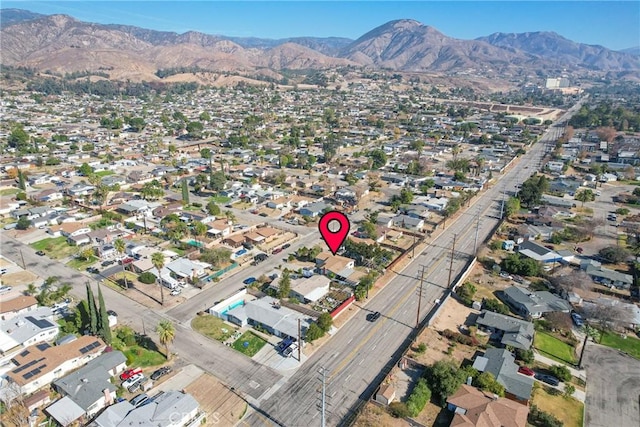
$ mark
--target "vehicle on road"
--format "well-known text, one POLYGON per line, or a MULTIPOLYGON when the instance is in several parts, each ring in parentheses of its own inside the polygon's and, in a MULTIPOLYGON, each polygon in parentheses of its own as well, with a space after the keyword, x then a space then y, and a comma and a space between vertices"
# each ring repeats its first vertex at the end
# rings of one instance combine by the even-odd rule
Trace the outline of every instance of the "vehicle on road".
POLYGON ((560 380, 557 378, 551 375, 539 373, 535 375, 535 378, 541 381, 551 385, 553 386, 557 386, 560 384, 560 380))
POLYGON ((8 286, 1 286, 0 289, 0 294, 10 292, 12 289, 12 287, 8 286))
POLYGON ((45 252, 41 250, 39 250, 35 253, 40 256, 44 256, 45 254, 45 252))
POLYGON ((113 260, 106 260, 101 263, 101 266, 106 267, 111 265, 115 263, 115 261, 113 260))
POLYGON ((371 322, 375 322, 379 317, 380 319, 381 313, 377 311, 376 312, 367 314, 366 319, 371 322))
POLYGON ((88 267, 87 266, 86 271, 93 274, 99 274, 100 272, 100 270, 98 268, 94 267, 88 267))
POLYGON ((4 226, 4 230, 8 230, 15 229, 17 227, 17 223, 12 223, 4 226))
POLYGON ((253 283, 257 280, 255 277, 247 277, 243 282, 243 284, 248 285, 252 284, 253 283))
POLYGON ((148 395, 145 393, 143 393, 131 399, 130 403, 135 407, 141 406, 145 403, 150 399, 148 395))
POLYGON ((120 374, 120 380, 125 381, 136 375, 141 374, 142 374, 142 369, 140 368, 132 368, 126 370, 120 374))
POLYGON ((132 386, 137 382, 145 378, 143 374, 140 370, 140 372, 134 374, 130 376, 125 380, 123 381, 122 385, 123 387, 128 389, 132 386))
POLYGON ((574 323, 577 327, 581 327, 584 325, 584 321, 581 315, 575 312, 572 312, 571 315, 572 319, 574 323))
POLYGON ((264 253, 260 253, 256 255, 255 254, 254 259, 252 265, 257 265, 261 262, 265 261, 268 257, 268 255, 264 253))
POLYGON ((524 375, 529 376, 535 376, 535 371, 532 370, 532 369, 525 366, 521 366, 518 370, 518 372, 524 375))
POLYGON ((0 275, 3 275, 7 273, 8 271, 8 269, 6 268, 1 268, 0 271, 0 275))
POLYGON ((165 375, 169 374, 172 370, 170 367, 166 366, 167 367, 162 367, 153 372, 150 377, 154 381, 165 375))

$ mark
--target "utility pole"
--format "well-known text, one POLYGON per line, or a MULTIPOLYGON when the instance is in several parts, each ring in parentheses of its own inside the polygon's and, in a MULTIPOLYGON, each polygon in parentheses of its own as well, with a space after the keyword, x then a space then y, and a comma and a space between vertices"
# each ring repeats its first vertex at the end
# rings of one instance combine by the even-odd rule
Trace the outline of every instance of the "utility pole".
POLYGON ((26 269, 26 264, 24 258, 22 249, 20 249, 20 253, 22 262, 22 266, 25 271, 26 269))
POLYGON ((319 373, 321 373, 322 377, 322 384, 321 405, 321 427, 325 427, 325 418, 326 396, 326 371, 324 367, 321 367, 319 373))
POLYGON ((455 247, 456 242, 457 234, 454 234, 453 242, 452 247, 451 253, 449 270, 448 281, 448 287, 450 287, 451 286, 452 274, 454 257, 455 247))
POLYGON ((416 329, 419 327, 420 319, 421 302, 424 279, 424 266, 422 266, 421 274, 420 279, 420 283, 419 294, 417 310, 416 329))
POLYGON ((301 335, 301 319, 298 319, 298 361, 301 362, 301 348, 302 344, 301 335))
POLYGON ((480 213, 480 209, 478 209, 478 211, 476 221, 476 228, 475 232, 474 249, 473 254, 474 256, 476 255, 478 240, 479 227, 480 213))
POLYGON ((505 202, 506 192, 504 186, 502 191, 503 195, 502 200, 500 212, 500 216, 499 219, 503 219, 503 215, 505 206, 505 202))

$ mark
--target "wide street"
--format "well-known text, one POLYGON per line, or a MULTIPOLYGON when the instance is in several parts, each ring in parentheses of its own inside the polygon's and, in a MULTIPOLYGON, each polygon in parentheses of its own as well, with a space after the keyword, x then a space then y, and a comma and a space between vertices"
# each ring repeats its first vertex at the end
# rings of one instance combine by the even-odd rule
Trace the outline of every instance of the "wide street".
MULTIPOLYGON (((348 322, 290 378, 258 363, 221 344, 209 340, 190 330, 189 321, 197 312, 241 288, 243 279, 270 271, 298 246, 317 244, 318 238, 314 229, 306 228, 308 234, 301 235, 287 252, 270 257, 269 261, 243 270, 211 287, 177 307, 165 312, 151 310, 105 286, 103 290, 108 307, 117 311, 120 323, 129 324, 135 329, 157 339, 154 328, 163 317, 175 321, 178 330, 171 350, 184 359, 210 372, 235 390, 260 410, 253 410, 242 425, 255 426, 265 425, 310 426, 320 425, 319 402, 319 369, 325 367, 327 383, 327 425, 338 425, 358 401, 369 395, 371 384, 407 337, 416 323, 417 299, 420 271, 425 266, 421 316, 425 316, 448 285, 450 255, 455 237, 456 242, 450 276, 455 277, 472 257, 477 235, 478 244, 490 235, 497 223, 505 191, 512 191, 537 169, 546 144, 553 144, 563 129, 552 126, 540 142, 536 144, 489 189, 471 203, 470 207, 455 220, 448 221, 446 229, 439 235, 435 234, 428 248, 420 254, 383 289, 365 305, 365 309, 348 322), (365 320, 367 311, 380 311, 383 315, 375 324, 365 320)), ((72 285, 74 295, 83 297, 88 277, 64 265, 36 255, 32 248, 2 233, 2 255, 21 265, 21 250, 27 269, 42 277, 55 276, 72 285)))

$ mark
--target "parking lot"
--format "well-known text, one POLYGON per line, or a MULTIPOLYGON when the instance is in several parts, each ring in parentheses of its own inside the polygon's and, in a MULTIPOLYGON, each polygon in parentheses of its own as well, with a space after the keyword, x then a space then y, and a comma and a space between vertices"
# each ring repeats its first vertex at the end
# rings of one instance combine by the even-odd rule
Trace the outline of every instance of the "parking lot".
POLYGON ((629 356, 623 355, 619 351, 592 343, 588 343, 585 355, 585 363, 588 379, 584 425, 591 427, 605 427, 616 426, 620 427, 640 425, 640 361, 629 356))

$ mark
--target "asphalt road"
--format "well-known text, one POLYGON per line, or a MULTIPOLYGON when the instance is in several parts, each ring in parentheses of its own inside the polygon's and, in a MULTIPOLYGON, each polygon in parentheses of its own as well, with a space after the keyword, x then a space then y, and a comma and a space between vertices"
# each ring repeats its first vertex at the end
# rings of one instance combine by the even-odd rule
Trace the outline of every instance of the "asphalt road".
POLYGON ((589 342, 585 351, 585 358, 584 363, 587 371, 588 385, 585 408, 585 426, 593 427, 626 426, 640 426, 640 361, 622 354, 616 350, 589 342))
POLYGON ((449 284, 449 276, 454 277, 462 270, 473 256, 477 238, 478 245, 491 235, 493 229, 498 224, 504 192, 513 191, 539 167, 542 158, 562 133, 563 129, 552 127, 495 185, 475 200, 469 208, 438 237, 365 306, 366 310, 362 311, 346 324, 289 379, 277 392, 260 404, 261 413, 251 413, 242 424, 248 426, 282 425, 287 426, 312 426, 321 425, 320 406, 320 372, 323 368, 326 373, 326 425, 339 425, 359 401, 366 398, 372 391, 372 383, 409 335, 417 320, 418 290, 423 265, 426 285, 423 289, 420 318, 424 317, 433 306, 435 299, 442 297, 449 284), (377 322, 371 323, 366 320, 366 313, 377 310, 383 314, 377 322), (452 252, 454 237, 456 243, 452 252), (265 418, 264 413, 269 415, 270 419, 265 418))

